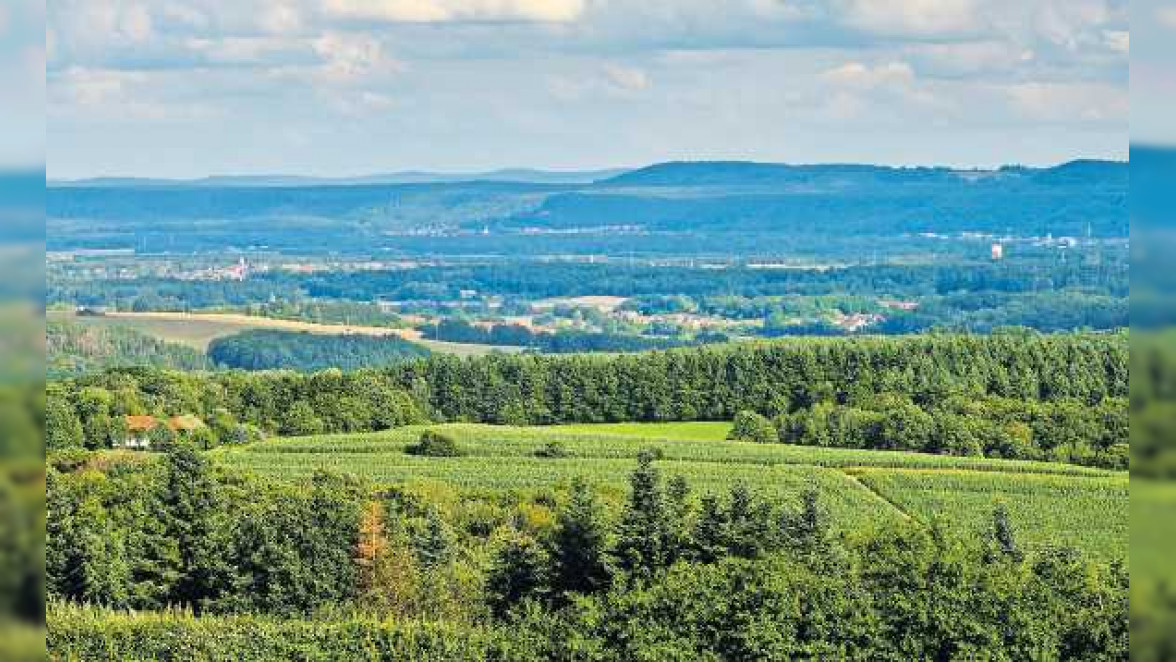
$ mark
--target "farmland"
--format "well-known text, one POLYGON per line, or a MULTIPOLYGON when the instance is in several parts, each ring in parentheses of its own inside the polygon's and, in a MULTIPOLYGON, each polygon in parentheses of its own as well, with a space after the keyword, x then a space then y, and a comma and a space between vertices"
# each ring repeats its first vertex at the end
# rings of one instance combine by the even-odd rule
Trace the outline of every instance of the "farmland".
POLYGON ((1108 559, 1125 557, 1129 501, 1127 474, 1061 464, 880 451, 822 448, 726 441, 727 422, 696 423, 575 425, 525 428, 463 424, 436 426, 456 439, 466 455, 452 458, 418 457, 404 452, 424 428, 412 427, 385 432, 276 439, 242 447, 225 447, 214 452, 221 464, 289 479, 309 477, 319 468, 355 474, 379 484, 444 484, 475 493, 564 489, 575 476, 585 476, 611 498, 620 498, 636 457, 644 449, 654 450, 667 476, 684 476, 699 492, 718 492, 740 482, 781 500, 795 497, 805 486, 816 485, 835 518, 847 530, 910 518, 920 522, 951 520, 977 532, 988 525, 994 505, 1002 501, 1027 545, 1072 545, 1108 559), (541 448, 557 443, 565 458, 540 458, 541 448))
POLYGON ((203 352, 213 340, 256 329, 272 329, 330 335, 354 334, 380 336, 396 335, 424 346, 432 351, 463 356, 483 355, 493 351, 518 351, 518 349, 437 341, 422 338, 420 333, 410 329, 397 329, 385 327, 322 324, 229 313, 129 312, 109 313, 99 316, 77 316, 71 313, 56 311, 49 313, 49 319, 66 320, 86 325, 124 327, 169 342, 185 345, 203 352))

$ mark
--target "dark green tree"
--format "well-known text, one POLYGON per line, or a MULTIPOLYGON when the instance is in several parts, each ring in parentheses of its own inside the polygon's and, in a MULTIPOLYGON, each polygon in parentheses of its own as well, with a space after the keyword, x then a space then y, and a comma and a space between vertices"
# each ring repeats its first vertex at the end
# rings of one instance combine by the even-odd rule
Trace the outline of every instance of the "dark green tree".
POLYGON ((422 566, 431 569, 439 567, 449 562, 452 556, 452 537, 439 512, 436 508, 430 508, 427 513, 424 530, 416 537, 415 544, 418 558, 422 566))
POLYGON ((555 529, 551 541, 551 553, 553 569, 552 580, 553 589, 557 592, 592 593, 604 590, 611 583, 612 570, 609 563, 609 532, 602 508, 594 493, 582 478, 573 479, 568 505, 559 512, 555 529))
POLYGON ((666 565, 667 518, 660 473, 654 465, 654 454, 644 450, 638 457, 638 466, 630 477, 630 495, 619 524, 615 555, 620 568, 639 578, 649 578, 666 565))
POLYGON ((712 563, 725 556, 730 545, 730 530, 729 519, 719 498, 714 495, 708 494, 702 497, 700 501, 700 512, 693 531, 693 557, 703 563, 712 563))
POLYGON ((548 569, 551 561, 542 546, 531 536, 515 531, 497 549, 487 574, 486 585, 487 601, 493 613, 498 617, 503 617, 515 606, 527 599, 543 599, 549 591, 548 569))

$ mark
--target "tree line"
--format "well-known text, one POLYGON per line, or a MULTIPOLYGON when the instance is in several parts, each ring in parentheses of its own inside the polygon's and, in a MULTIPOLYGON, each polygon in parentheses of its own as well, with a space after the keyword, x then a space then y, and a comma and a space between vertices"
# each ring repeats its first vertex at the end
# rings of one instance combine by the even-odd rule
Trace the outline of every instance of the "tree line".
POLYGON ((349 370, 382 365, 428 356, 430 352, 427 348, 394 335, 377 336, 360 334, 320 334, 264 329, 255 329, 215 339, 209 343, 207 354, 210 360, 219 366, 247 370, 291 370, 310 372, 334 368, 349 370))
POLYGON ((280 434, 372 431, 423 421, 476 422, 523 425, 586 422, 728 420, 744 409, 770 417, 807 410, 822 402, 859 407, 885 393, 901 396, 923 409, 951 398, 999 397, 1011 401, 1076 402, 1091 406, 1128 395, 1128 351, 1126 335, 1080 334, 1056 335, 1012 334, 987 336, 936 335, 898 338, 814 339, 702 347, 626 355, 495 355, 465 358, 444 355, 347 373, 333 369, 311 374, 287 372, 186 374, 145 368, 119 369, 52 383, 47 390, 46 427, 49 448, 107 448, 117 436, 120 419, 129 414, 198 415, 217 431, 220 442, 240 440, 245 428, 280 434))
POLYGON ((1071 398, 1052 401, 1030 401, 990 396, 954 396, 920 406, 904 395, 883 393, 855 405, 844 405, 827 398, 802 409, 771 418, 749 411, 737 413, 731 438, 763 443, 784 443, 813 446, 908 451, 941 454, 1065 462, 1114 469, 1126 469, 1129 464, 1129 411, 1126 398, 1112 397, 1093 405, 1071 398))
POLYGON ((206 356, 197 350, 180 344, 167 342, 125 327, 89 325, 51 320, 47 322, 45 331, 46 373, 51 378, 62 378, 119 366, 145 365, 176 370, 204 370, 212 367, 206 356))
POLYGON ((523 347, 533 351, 552 354, 589 352, 634 352, 673 348, 705 342, 725 342, 727 337, 716 334, 708 334, 693 338, 662 337, 606 332, 597 332, 577 330, 537 331, 520 324, 501 324, 477 325, 461 319, 447 318, 436 324, 424 325, 420 328, 425 338, 451 342, 500 346, 523 347))

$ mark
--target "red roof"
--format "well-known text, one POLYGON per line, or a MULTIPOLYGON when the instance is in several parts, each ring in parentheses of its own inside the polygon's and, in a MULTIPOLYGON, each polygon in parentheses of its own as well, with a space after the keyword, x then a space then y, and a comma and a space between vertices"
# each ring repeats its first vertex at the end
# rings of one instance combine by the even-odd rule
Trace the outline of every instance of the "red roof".
POLYGON ((159 422, 154 416, 134 415, 130 415, 125 417, 126 426, 128 431, 135 432, 148 431, 157 426, 159 422))

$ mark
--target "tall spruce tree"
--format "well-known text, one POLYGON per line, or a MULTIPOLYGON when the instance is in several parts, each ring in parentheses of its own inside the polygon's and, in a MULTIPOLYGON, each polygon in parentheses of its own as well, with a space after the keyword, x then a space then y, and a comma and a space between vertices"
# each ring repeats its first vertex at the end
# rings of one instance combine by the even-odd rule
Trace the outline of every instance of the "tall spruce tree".
POLYGON ((666 551, 665 547, 667 520, 660 473, 654 465, 654 453, 644 450, 639 456, 637 469, 630 475, 630 495, 618 528, 618 537, 615 554, 620 567, 636 578, 649 578, 666 565, 666 551))
POLYGON ((567 506, 560 511, 551 543, 551 555, 553 563, 553 589, 557 592, 593 593, 607 588, 611 580, 612 572, 608 556, 609 534, 602 508, 588 484, 578 476, 572 482, 570 498, 567 506))

